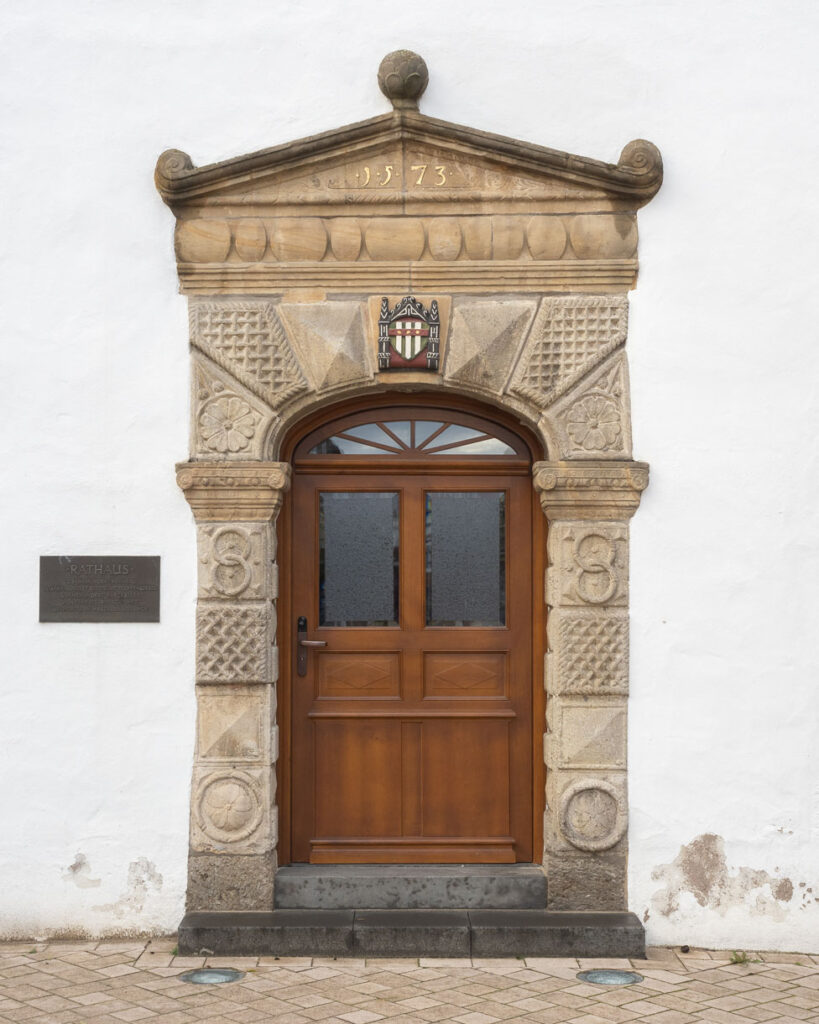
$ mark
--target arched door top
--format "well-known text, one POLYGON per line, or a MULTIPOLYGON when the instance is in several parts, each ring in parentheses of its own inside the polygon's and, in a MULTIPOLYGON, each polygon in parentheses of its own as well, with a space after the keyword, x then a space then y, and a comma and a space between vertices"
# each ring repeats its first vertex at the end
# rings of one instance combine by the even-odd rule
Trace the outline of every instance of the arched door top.
POLYGON ((469 460, 487 458, 497 461, 529 459, 530 455, 524 442, 511 431, 483 417, 462 411, 431 406, 406 405, 364 409, 342 415, 310 431, 295 448, 295 461, 309 463, 329 457, 374 457, 378 459, 431 459, 453 458, 469 460))
POLYGON ((455 471, 458 464, 467 465, 470 471, 529 473, 534 462, 543 457, 541 445, 536 435, 508 413, 455 394, 442 395, 420 392, 403 395, 369 395, 318 410, 291 428, 281 446, 281 458, 293 464, 294 468, 312 471, 322 466, 333 472, 364 470, 368 466, 383 471, 390 465, 428 472, 455 471))

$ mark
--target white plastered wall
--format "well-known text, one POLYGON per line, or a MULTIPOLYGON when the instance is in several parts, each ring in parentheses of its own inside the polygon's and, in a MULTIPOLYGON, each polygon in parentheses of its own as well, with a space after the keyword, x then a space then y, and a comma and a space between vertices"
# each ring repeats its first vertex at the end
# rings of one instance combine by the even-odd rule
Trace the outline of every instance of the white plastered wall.
POLYGON ((647 137, 662 149, 667 176, 660 194, 641 214, 640 282, 631 299, 630 357, 636 457, 652 463, 652 481, 632 526, 632 698, 630 704, 630 901, 654 943, 819 950, 819 722, 817 714, 817 438, 819 359, 815 304, 817 36, 819 9, 814 3, 624 0, 616 4, 515 0, 493 9, 462 0, 416 0, 410 16, 379 3, 256 2, 22 3, 3 4, 2 264, 4 443, 0 817, 0 931, 9 935, 173 931, 183 912, 189 779, 193 744, 194 527, 171 468, 187 452, 188 376, 186 305, 176 293, 171 216, 152 187, 155 156, 174 145, 204 164, 330 128, 388 110, 374 83, 383 54, 404 45, 425 55, 431 76, 424 113, 611 162, 632 137, 647 137), (39 554, 161 554, 163 619, 159 625, 41 625, 36 621, 39 554))

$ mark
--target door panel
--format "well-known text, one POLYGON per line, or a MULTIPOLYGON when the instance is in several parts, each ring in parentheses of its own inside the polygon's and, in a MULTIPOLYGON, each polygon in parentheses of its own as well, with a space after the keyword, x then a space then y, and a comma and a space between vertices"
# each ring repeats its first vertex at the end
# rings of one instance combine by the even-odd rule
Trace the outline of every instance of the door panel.
POLYGON ((393 467, 377 473, 296 472, 293 489, 293 614, 308 619, 308 637, 327 646, 308 651, 306 676, 294 675, 292 698, 292 857, 299 862, 508 862, 532 859, 532 626, 531 485, 527 476, 501 472, 421 471, 417 466, 407 473, 393 467))
POLYGON ((424 656, 423 695, 425 699, 449 698, 453 699, 498 698, 507 697, 507 653, 502 651, 482 652, 449 652, 428 652, 424 656))
POLYGON ((401 694, 400 673, 400 652, 353 651, 349 652, 321 651, 316 653, 318 684, 317 699, 354 699, 391 698, 400 699, 401 694))
POLYGON ((315 724, 316 757, 316 822, 317 836, 401 836, 401 722, 396 719, 373 718, 369 719, 324 719, 315 724))
POLYGON ((450 718, 427 721, 423 724, 422 757, 423 821, 425 833, 432 835, 480 836, 501 839, 510 835, 509 778, 509 720, 467 720, 450 718))

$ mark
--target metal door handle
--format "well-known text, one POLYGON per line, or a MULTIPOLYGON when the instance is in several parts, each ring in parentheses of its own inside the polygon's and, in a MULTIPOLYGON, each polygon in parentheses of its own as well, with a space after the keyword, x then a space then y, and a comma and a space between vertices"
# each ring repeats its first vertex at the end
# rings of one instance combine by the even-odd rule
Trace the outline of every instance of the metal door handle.
POLYGON ((307 672, 307 656, 309 649, 316 648, 327 647, 326 641, 318 640, 311 640, 307 639, 307 633, 308 629, 306 617, 299 617, 297 623, 297 639, 298 643, 297 656, 297 674, 301 677, 306 676, 307 672))

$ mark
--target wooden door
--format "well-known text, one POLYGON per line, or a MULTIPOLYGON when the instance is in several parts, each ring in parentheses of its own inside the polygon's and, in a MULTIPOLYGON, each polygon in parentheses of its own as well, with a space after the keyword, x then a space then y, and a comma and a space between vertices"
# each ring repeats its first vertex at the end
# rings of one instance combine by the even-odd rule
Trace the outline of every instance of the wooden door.
MULTIPOLYGON (((433 411, 425 420, 392 418, 374 425, 368 444, 384 429, 406 447, 369 456, 357 449, 366 424, 345 425, 353 452, 336 451, 311 436, 294 462, 292 612, 307 622, 300 638, 321 646, 302 647, 301 671, 293 657, 292 706, 292 859, 313 862, 508 862, 532 860, 532 505, 528 463, 501 437, 506 456, 461 455, 440 446, 453 437, 471 435, 489 429, 477 421, 456 424, 461 434, 442 431, 433 411), (433 436, 425 451, 414 444, 416 435, 433 436)), ((335 448, 345 433, 336 426, 335 448)))

